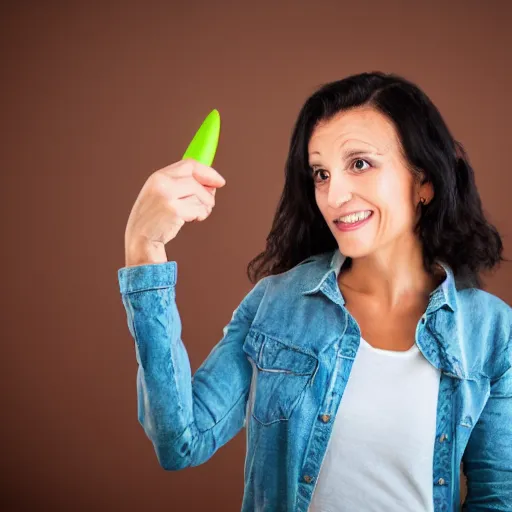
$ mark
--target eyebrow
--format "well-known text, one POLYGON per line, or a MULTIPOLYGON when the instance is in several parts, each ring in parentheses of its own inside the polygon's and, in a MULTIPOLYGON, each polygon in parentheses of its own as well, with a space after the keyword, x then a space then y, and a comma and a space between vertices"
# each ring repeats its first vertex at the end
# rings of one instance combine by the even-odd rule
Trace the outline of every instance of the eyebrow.
MULTIPOLYGON (((342 154, 345 160, 346 159, 352 158, 357 156, 370 155, 381 155, 383 154, 377 151, 367 150, 363 150, 357 149, 359 150, 352 149, 354 150, 350 150, 343 152, 342 153, 342 154)), ((320 153, 318 152, 314 152, 310 154, 313 155, 320 155, 320 153)), ((309 164, 312 166, 316 166, 321 164, 309 164)))

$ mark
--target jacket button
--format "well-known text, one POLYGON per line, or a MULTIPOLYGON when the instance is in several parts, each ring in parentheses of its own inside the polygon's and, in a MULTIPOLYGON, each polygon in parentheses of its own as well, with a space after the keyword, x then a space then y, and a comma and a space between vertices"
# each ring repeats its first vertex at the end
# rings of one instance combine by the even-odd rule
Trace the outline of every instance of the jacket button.
POLYGON ((324 414, 325 415, 321 415, 321 418, 322 422, 327 423, 330 421, 330 415, 324 414))
POLYGON ((444 433, 440 436, 439 440, 441 443, 445 441, 447 439, 447 435, 444 433))
POLYGON ((445 485, 445 480, 443 478, 439 478, 438 483, 438 484, 442 486, 445 485))
POLYGON ((304 475, 303 479, 304 479, 305 482, 309 484, 313 481, 313 477, 312 477, 308 475, 304 475))

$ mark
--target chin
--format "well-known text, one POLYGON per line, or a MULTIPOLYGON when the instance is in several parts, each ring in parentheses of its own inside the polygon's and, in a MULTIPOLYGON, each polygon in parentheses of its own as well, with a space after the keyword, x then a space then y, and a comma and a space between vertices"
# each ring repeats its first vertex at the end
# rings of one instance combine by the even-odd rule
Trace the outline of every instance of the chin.
POLYGON ((354 241, 350 243, 344 243, 342 242, 338 244, 340 253, 344 256, 348 258, 354 259, 361 258, 368 256, 374 252, 374 248, 366 244, 362 243, 358 243, 354 241))

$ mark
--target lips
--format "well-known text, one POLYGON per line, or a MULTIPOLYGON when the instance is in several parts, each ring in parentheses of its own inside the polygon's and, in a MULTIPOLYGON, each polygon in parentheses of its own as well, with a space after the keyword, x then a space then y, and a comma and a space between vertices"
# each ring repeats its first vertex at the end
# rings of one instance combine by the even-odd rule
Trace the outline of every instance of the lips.
POLYGON ((340 222, 347 224, 350 224, 364 220, 373 214, 372 210, 359 210, 341 215, 334 220, 335 223, 340 222))
MULTIPOLYGON (((336 220, 334 222, 337 229, 341 231, 350 231, 358 229, 368 223, 372 219, 373 215, 373 211, 370 211, 370 215, 367 217, 357 221, 350 223, 340 221, 336 220)), ((358 211, 353 213, 359 213, 358 211)))

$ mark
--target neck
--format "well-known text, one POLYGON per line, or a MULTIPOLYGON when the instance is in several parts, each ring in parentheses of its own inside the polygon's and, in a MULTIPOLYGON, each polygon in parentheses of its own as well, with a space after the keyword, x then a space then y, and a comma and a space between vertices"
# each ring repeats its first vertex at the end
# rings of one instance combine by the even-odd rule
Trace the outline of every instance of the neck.
POLYGON ((341 272, 339 276, 339 284, 353 292, 373 297, 388 310, 404 304, 404 302, 416 301, 428 302, 429 295, 437 286, 439 279, 430 273, 424 268, 422 251, 419 240, 415 238, 380 249, 377 253, 360 258, 353 258, 351 267, 345 272, 341 272))

